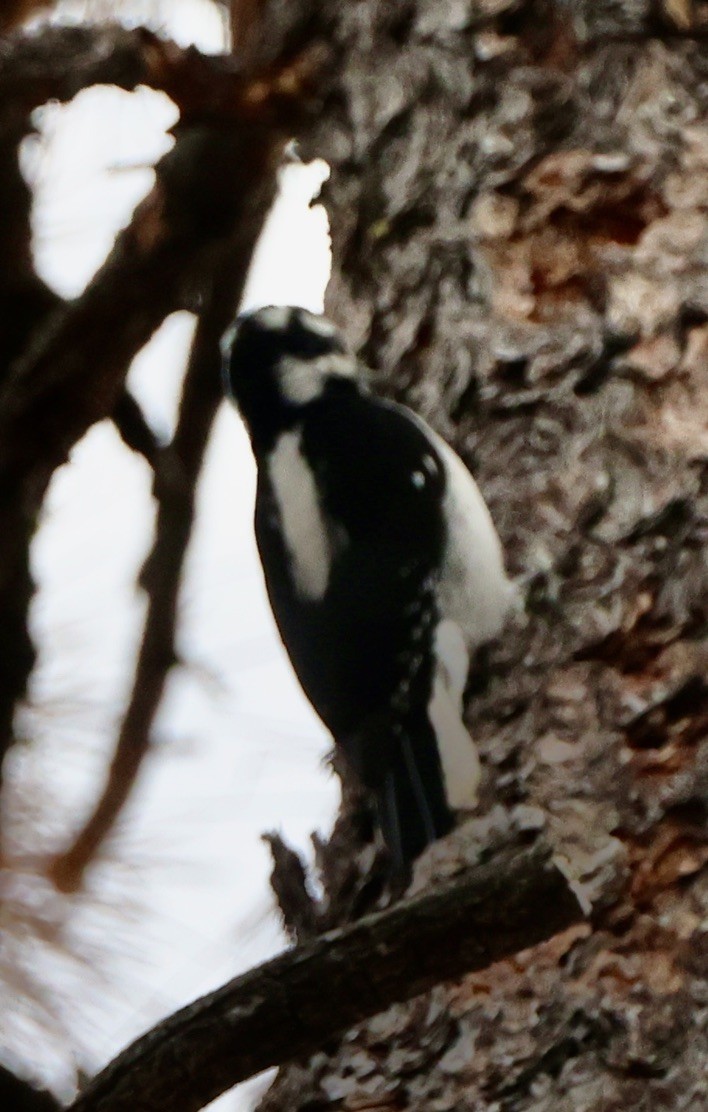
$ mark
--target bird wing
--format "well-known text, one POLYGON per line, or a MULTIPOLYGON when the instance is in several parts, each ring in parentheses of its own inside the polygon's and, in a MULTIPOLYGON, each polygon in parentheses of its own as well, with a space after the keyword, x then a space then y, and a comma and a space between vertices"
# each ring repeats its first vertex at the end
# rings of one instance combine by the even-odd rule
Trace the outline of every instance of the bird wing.
POLYGON ((300 426, 285 433, 267 461, 260 461, 256 511, 256 534, 270 601, 284 644, 307 696, 337 740, 357 731, 369 717, 379 716, 399 700, 419 699, 426 706, 433 677, 421 673, 428 664, 436 620, 434 580, 446 539, 441 500, 445 480, 441 460, 417 424, 405 414, 370 397, 331 390, 309 407, 300 426))

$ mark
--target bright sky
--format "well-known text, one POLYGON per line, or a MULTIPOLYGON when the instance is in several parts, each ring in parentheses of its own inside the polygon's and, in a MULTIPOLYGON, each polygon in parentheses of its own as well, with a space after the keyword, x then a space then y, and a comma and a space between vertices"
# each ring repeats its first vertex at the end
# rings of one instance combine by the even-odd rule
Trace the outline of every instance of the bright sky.
MULTIPOLYGON (((72 1069, 66 1054, 67 1039, 81 1050, 81 1065, 93 1071, 159 1017, 283 947, 268 888, 269 860, 259 834, 275 827, 300 848, 308 849, 311 830, 328 830, 338 799, 338 786, 321 766, 329 741, 294 681, 267 606, 252 533, 254 470, 247 439, 236 414, 225 406, 219 416, 200 490, 198 520, 180 604, 179 650, 184 665, 174 670, 156 730, 156 748, 106 861, 91 871, 88 894, 65 920, 65 906, 31 874, 31 857, 64 840, 95 797, 129 687, 144 605, 134 579, 150 543, 153 517, 148 466, 124 448, 107 422, 91 430, 53 481, 32 558, 39 591, 32 613, 32 631, 42 651, 21 725, 33 744, 15 751, 9 770, 15 804, 10 817, 9 851, 29 862, 14 884, 19 927, 5 959, 16 973, 17 999, 0 1017, 0 1039, 15 1061, 49 1081, 65 1099, 71 1095, 72 1069), (20 934, 23 907, 61 929, 68 956, 20 934), (35 981, 49 988, 50 1015, 19 1002, 35 981), (75 950, 86 958, 90 973, 74 963, 75 950)), ((164 131, 176 118, 171 104, 157 93, 94 89, 81 94, 71 106, 42 109, 39 136, 24 149, 24 167, 36 190, 35 225, 37 269, 64 296, 78 295, 153 180, 149 165, 170 145, 164 131)), ((308 206, 326 171, 322 165, 288 167, 252 270, 246 304, 295 303, 319 311, 330 265, 325 212, 308 206)), ((132 367, 129 382, 156 431, 171 431, 193 320, 182 312, 170 317, 132 367)), ((131 5, 136 20, 159 8, 163 26, 180 41, 220 50, 224 28, 211 6, 199 0, 131 5)), ((243 1111, 252 1105, 253 1085, 217 1102, 243 1111)), ((65 3, 63 13, 80 18, 87 4, 65 3)))

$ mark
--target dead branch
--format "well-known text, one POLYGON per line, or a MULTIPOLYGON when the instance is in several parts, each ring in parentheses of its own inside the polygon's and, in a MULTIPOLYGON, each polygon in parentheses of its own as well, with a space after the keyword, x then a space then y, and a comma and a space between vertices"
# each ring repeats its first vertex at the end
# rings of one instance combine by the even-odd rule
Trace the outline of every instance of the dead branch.
POLYGON ((130 391, 124 389, 119 395, 111 416, 114 425, 124 443, 133 451, 142 456, 154 470, 156 468, 161 445, 146 419, 141 407, 130 391))
POLYGON ((72 1107, 70 1112, 172 1112, 178 1093, 180 1112, 194 1112, 237 1083, 270 1066, 313 1053, 335 1035, 399 1002, 423 993, 442 981, 459 978, 545 940, 583 918, 579 903, 545 847, 538 846, 507 854, 445 882, 428 894, 401 903, 297 947, 239 977, 169 1017, 128 1048, 98 1075, 72 1107))
POLYGON ((129 362, 165 317, 178 308, 190 307, 191 301, 231 251, 231 237, 238 227, 240 238, 254 243, 274 192, 274 175, 286 137, 265 129, 229 129, 205 126, 186 130, 156 168, 157 184, 138 208, 131 224, 118 238, 111 254, 81 297, 58 312, 25 358, 15 367, 0 396, 0 468, 5 486, 30 472, 50 472, 65 460, 71 447, 94 422, 108 416, 115 406, 129 362))
POLYGON ((312 57, 283 58, 266 73, 238 77, 240 94, 236 97, 198 89, 218 87, 219 66, 229 74, 234 64, 231 57, 207 58, 195 50, 182 51, 148 32, 130 32, 127 43, 142 48, 128 78, 105 68, 121 56, 122 29, 55 28, 39 37, 19 39, 0 65, 0 103, 22 104, 22 113, 49 97, 69 100, 83 83, 106 79, 130 87, 140 82, 167 89, 183 111, 176 146, 156 165, 156 185, 137 209, 131 225, 117 238, 113 251, 81 297, 55 314, 54 322, 19 364, 0 394, 1 465, 4 476, 35 463, 37 440, 42 436, 42 457, 54 467, 64 460, 69 449, 94 421, 107 415, 115 404, 127 364, 168 313, 189 303, 217 268, 235 230, 247 226, 249 243, 273 195, 273 173, 297 120, 301 128, 307 115, 309 84, 314 74, 312 57), (187 126, 184 118, 191 106, 193 121, 196 99, 209 122, 187 126), (190 84, 184 66, 202 67, 200 80, 190 84), (87 42, 90 60, 82 67, 77 38, 87 42), (23 50, 39 55, 32 63, 19 64, 23 50), (73 57, 69 67, 57 42, 73 57))
POLYGON ((28 544, 50 474, 66 459, 71 448, 93 423, 111 414, 117 404, 130 361, 168 314, 189 304, 224 267, 226 258, 238 257, 244 272, 275 190, 275 172, 286 136, 269 129, 204 127, 185 129, 171 152, 156 166, 157 184, 137 210, 131 225, 120 235, 110 256, 81 297, 52 313, 26 353, 7 376, 0 394, 0 614, 15 613, 28 544))
POLYGON ((282 124, 287 120, 290 128, 297 128, 314 105, 312 98, 329 53, 321 42, 311 43, 303 50, 288 50, 259 73, 245 72, 241 59, 231 55, 203 55, 195 47, 183 48, 145 28, 131 29, 111 25, 98 27, 62 26, 44 28, 41 35, 18 35, 9 40, 0 57, 0 131, 13 130, 35 108, 53 99, 65 104, 84 88, 98 84, 110 84, 130 92, 140 85, 164 91, 179 108, 182 121, 219 121, 282 124))
POLYGON ((154 543, 140 578, 148 596, 147 615, 130 698, 118 738, 107 781, 94 810, 70 848, 55 860, 50 874, 59 888, 66 891, 78 889, 85 869, 112 828, 131 791, 150 745, 150 736, 168 672, 176 660, 174 646, 179 588, 194 516, 196 489, 212 425, 221 398, 219 341, 240 299, 250 259, 250 251, 240 254, 238 270, 232 264, 230 281, 221 276, 199 320, 184 383, 177 428, 171 444, 158 451, 155 462, 155 493, 158 509, 154 543))
POLYGON ((27 129, 30 110, 48 99, 69 100, 85 85, 108 81, 130 90, 141 83, 166 90, 182 111, 176 146, 156 166, 156 184, 82 296, 67 306, 52 301, 25 332, 19 359, 0 385, 0 632, 16 647, 0 713, 0 760, 11 743, 13 707, 24 692, 34 653, 26 631, 26 611, 32 592, 27 553, 44 492, 53 471, 66 459, 71 448, 92 424, 119 409, 123 382, 130 362, 168 313, 197 303, 231 251, 235 229, 244 246, 245 267, 274 193, 274 176, 285 142, 300 129, 313 110, 313 81, 319 75, 323 54, 316 46, 300 53, 285 53, 261 71, 244 76, 231 56, 209 59, 193 49, 183 50, 143 29, 62 27, 7 40, 0 56, 0 136, 15 147, 27 129))
POLYGON ((182 403, 182 433, 187 422, 197 434, 193 452, 189 457, 179 454, 175 442, 158 452, 155 466, 155 491, 158 503, 155 537, 142 579, 148 598, 147 614, 130 697, 105 785, 93 811, 69 848, 55 859, 49 873, 59 889, 72 892, 80 886, 84 871, 111 830, 130 793, 150 744, 150 736, 168 672, 176 661, 174 644, 179 586, 193 519, 196 486, 211 425, 218 403, 218 337, 201 335, 195 340, 182 403), (194 405, 190 410, 184 405, 187 393, 192 394, 194 405))
MULTIPOLYGON (((30 216, 31 193, 20 172, 17 150, 24 131, 19 129, 10 134, 0 133, 0 302, 3 308, 0 318, 0 383, 5 381, 11 364, 25 348, 35 326, 47 317, 59 300, 36 274, 32 257, 30 216)), ((18 537, 15 562, 5 574, 0 569, 0 594, 4 603, 0 608, 0 643, 13 649, 0 653, 0 760, 10 742, 15 705, 24 694, 28 677, 34 662, 34 651, 27 629, 27 609, 33 590, 29 558, 29 532, 22 516, 18 524, 25 541, 18 537)))
POLYGON ((13 131, 20 123, 23 127, 31 111, 50 100, 66 103, 84 88, 97 84, 110 84, 130 92, 140 84, 154 85, 151 75, 157 76, 167 65, 166 58, 180 58, 183 52, 177 46, 144 29, 127 30, 118 26, 90 27, 47 26, 38 34, 17 34, 5 40, 0 57, 0 130, 13 131))

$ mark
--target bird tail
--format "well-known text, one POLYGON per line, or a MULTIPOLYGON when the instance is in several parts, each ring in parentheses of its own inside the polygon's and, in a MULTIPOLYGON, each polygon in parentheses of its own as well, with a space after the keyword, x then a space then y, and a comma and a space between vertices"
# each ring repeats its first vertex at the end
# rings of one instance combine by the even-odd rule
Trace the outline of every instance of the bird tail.
POLYGON ((377 812, 384 840, 391 853, 395 875, 402 879, 409 879, 412 864, 427 846, 450 831, 455 823, 446 798, 441 764, 434 732, 426 715, 422 714, 404 724, 392 747, 389 766, 376 790, 377 812))

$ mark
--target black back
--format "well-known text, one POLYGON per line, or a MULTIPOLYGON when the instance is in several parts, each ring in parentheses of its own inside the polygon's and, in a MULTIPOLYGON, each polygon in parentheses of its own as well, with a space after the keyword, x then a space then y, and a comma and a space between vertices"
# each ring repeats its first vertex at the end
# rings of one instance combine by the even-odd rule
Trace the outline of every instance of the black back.
POLYGON ((358 378, 355 361, 336 362, 344 350, 340 337, 319 319, 299 309, 264 310, 239 321, 225 368, 227 388, 246 420, 258 466, 255 531, 270 602, 285 647, 307 697, 376 801, 379 822, 400 878, 407 876, 410 863, 428 843, 450 830, 453 820, 446 798, 438 745, 428 712, 434 677, 433 641, 439 618, 436 595, 447 530, 444 513, 445 466, 434 444, 410 413, 371 396, 358 378), (314 478, 318 503, 331 543, 329 575, 323 597, 311 598, 298 589, 269 469, 282 433, 296 433, 298 449, 314 478), (288 389, 292 367, 305 385, 305 390, 288 389))
POLYGON ((433 577, 439 564, 445 537, 441 507, 444 473, 438 459, 432 474, 421 467, 423 457, 436 458, 425 435, 407 415, 359 391, 352 381, 334 380, 322 396, 300 412, 301 450, 314 473, 325 514, 343 534, 334 556, 324 600, 310 601, 299 596, 290 574, 288 557, 278 524, 267 468, 259 466, 256 512, 256 536, 272 608, 282 637, 304 690, 337 741, 342 741, 368 717, 379 715, 408 680, 413 697, 427 706, 432 676, 423 673, 436 621, 433 577), (412 474, 425 474, 425 485, 416 487, 412 474))

